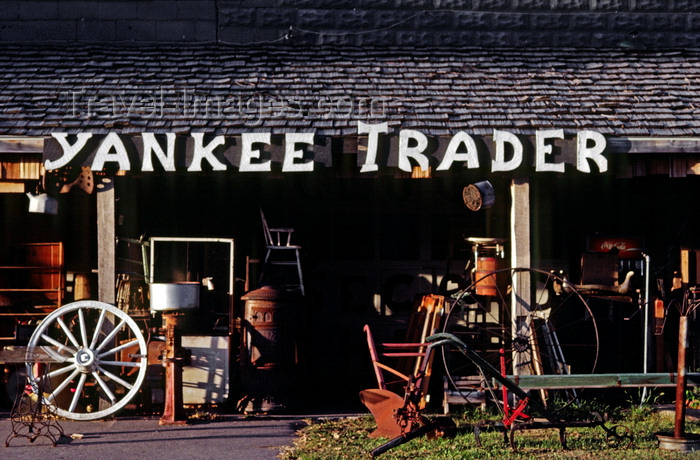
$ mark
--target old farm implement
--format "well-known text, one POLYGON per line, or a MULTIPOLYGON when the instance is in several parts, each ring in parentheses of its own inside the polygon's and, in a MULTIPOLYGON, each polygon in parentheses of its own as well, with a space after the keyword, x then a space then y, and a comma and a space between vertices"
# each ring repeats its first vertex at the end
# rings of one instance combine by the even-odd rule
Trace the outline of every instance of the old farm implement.
POLYGON ((493 389, 500 388, 503 394, 504 416, 500 422, 482 421, 472 427, 475 437, 476 444, 480 445, 480 433, 486 430, 496 430, 504 433, 504 440, 510 443, 512 450, 517 450, 515 435, 517 431, 531 429, 557 429, 562 447, 567 449, 566 438, 566 429, 576 427, 600 427, 605 431, 609 442, 629 446, 633 440, 629 430, 621 425, 607 426, 605 419, 598 414, 592 414, 588 420, 570 420, 556 414, 550 410, 537 398, 533 398, 522 388, 452 334, 446 333, 437 333, 427 338, 424 344, 406 344, 425 346, 424 359, 421 366, 415 374, 408 377, 403 398, 389 391, 380 389, 364 390, 360 396, 364 404, 368 406, 377 424, 377 430, 372 433, 373 437, 390 437, 389 441, 373 450, 371 454, 375 457, 391 449, 418 437, 426 435, 429 437, 450 436, 456 433, 455 425, 449 417, 430 418, 422 414, 425 396, 421 388, 425 378, 427 365, 436 347, 452 347, 462 353, 482 371, 487 380, 493 382, 493 389), (508 392, 518 399, 516 406, 511 408, 509 404, 508 392), (525 413, 526 409, 533 411, 541 418, 535 418, 525 413))
POLYGON ((404 436, 409 433, 414 437, 429 433, 442 434, 453 426, 450 419, 442 418, 436 422, 430 420, 421 413, 426 405, 433 358, 432 351, 425 339, 438 329, 444 310, 444 296, 430 295, 423 297, 421 304, 412 316, 405 343, 381 343, 381 350, 375 342, 369 326, 364 327, 371 359, 377 380, 378 388, 363 390, 360 394, 360 399, 368 408, 377 422, 377 429, 369 436, 395 438, 404 436), (381 361, 385 358, 395 358, 398 362, 392 367, 381 361), (404 393, 403 398, 391 389, 403 388, 404 393))
POLYGON ((371 455, 376 456, 396 446, 420 436, 437 437, 449 436, 453 434, 455 425, 449 417, 428 418, 422 413, 426 406, 433 359, 433 350, 427 341, 427 337, 436 332, 440 326, 444 313, 445 297, 436 295, 426 295, 410 320, 405 342, 375 344, 370 328, 366 325, 364 329, 373 366, 377 380, 378 388, 360 391, 360 399, 369 409, 377 424, 377 429, 370 434, 371 437, 383 437, 392 439, 373 451, 371 455), (383 359, 395 359, 397 363, 389 367, 383 359), (403 388, 403 397, 391 390, 403 388))
MULTIPOLYGON (((515 436, 518 431, 533 429, 558 429, 562 447, 566 448, 566 428, 599 427, 605 431, 609 443, 627 447, 632 441, 632 434, 624 426, 608 424, 601 414, 592 413, 582 416, 564 416, 565 410, 554 410, 555 405, 566 407, 581 396, 581 390, 591 388, 674 387, 676 378, 673 373, 613 374, 594 374, 598 355, 598 332, 593 315, 585 301, 567 281, 549 272, 526 268, 509 268, 486 273, 468 288, 452 296, 451 307, 441 319, 443 331, 404 343, 382 344, 383 353, 378 352, 368 328, 366 332, 379 387, 361 392, 361 398, 375 418, 378 428, 372 435, 391 439, 371 452, 375 456, 422 435, 446 435, 456 431, 450 419, 443 417, 431 418, 424 415, 427 386, 434 350, 440 347, 443 356, 446 378, 452 391, 469 403, 478 405, 495 400, 502 409, 502 419, 496 422, 482 421, 472 426, 478 446, 483 430, 500 431, 514 450, 517 446, 515 436), (379 362, 381 357, 417 357, 416 366, 403 372, 379 362), (403 390, 390 391, 382 377, 385 372, 399 377, 403 390)), ((688 374, 689 384, 696 384, 698 374, 688 374)))
POLYGON ((632 436, 630 431, 622 425, 607 426, 605 419, 599 414, 593 412, 588 420, 571 420, 557 414, 549 409, 537 398, 533 398, 522 388, 478 354, 472 350, 463 342, 453 335, 448 333, 439 333, 427 338, 430 349, 441 346, 453 347, 463 354, 477 366, 488 380, 496 382, 494 388, 500 385, 503 396, 503 419, 499 422, 479 422, 473 427, 477 445, 480 445, 479 433, 485 429, 495 429, 503 432, 505 438, 510 444, 513 450, 517 449, 514 435, 518 430, 533 429, 544 429, 549 428, 558 430, 561 443, 563 448, 567 448, 566 439, 566 429, 574 427, 601 427, 606 433, 609 442, 622 443, 628 446, 632 443, 632 436), (514 408, 510 407, 509 402, 508 391, 519 400, 514 408), (537 419, 524 413, 527 407, 539 415, 542 419, 537 419))

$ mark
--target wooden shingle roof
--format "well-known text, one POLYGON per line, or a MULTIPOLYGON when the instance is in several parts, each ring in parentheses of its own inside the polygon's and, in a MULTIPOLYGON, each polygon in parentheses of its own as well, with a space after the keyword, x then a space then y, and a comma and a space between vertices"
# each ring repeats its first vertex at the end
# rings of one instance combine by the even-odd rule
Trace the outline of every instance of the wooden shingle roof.
POLYGON ((314 131, 323 135, 357 134, 357 121, 368 123, 388 122, 391 128, 416 129, 436 136, 462 130, 475 134, 490 134, 496 128, 529 135, 536 129, 562 128, 568 131, 590 129, 614 136, 700 136, 700 50, 640 51, 621 49, 431 49, 288 48, 276 47, 237 48, 211 45, 130 47, 94 46, 48 47, 5 47, 0 54, 0 135, 46 136, 53 132, 208 132, 227 135, 251 131, 314 131))

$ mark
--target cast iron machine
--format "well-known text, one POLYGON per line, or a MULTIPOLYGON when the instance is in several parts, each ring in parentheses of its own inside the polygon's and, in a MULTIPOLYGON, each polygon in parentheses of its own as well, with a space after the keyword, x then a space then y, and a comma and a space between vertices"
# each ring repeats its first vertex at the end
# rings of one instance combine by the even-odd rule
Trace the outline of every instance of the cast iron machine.
POLYGON ((189 350, 181 348, 181 332, 187 311, 198 308, 199 304, 199 283, 150 283, 150 309, 154 312, 161 312, 164 320, 165 345, 161 356, 165 370, 165 396, 163 413, 159 425, 173 425, 186 424, 187 420, 183 406, 182 369, 190 360, 189 350))

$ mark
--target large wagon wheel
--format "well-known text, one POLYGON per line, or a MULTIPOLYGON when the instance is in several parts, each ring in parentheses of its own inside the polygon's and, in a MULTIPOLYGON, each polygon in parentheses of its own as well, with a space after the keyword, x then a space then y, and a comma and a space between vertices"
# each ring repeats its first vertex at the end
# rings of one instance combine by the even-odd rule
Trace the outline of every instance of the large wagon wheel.
MULTIPOLYGON (((595 319, 585 300, 569 282, 549 272, 530 268, 508 268, 479 274, 470 286, 457 294, 445 321, 443 330, 453 334, 488 361, 497 369, 501 369, 501 358, 503 355, 506 375, 586 374, 594 371, 598 360, 599 340, 595 319)), ((482 400, 484 387, 488 387, 488 376, 484 379, 479 369, 462 354, 443 347, 443 357, 447 376, 453 388, 467 401, 482 400)), ((578 397, 579 390, 540 392, 542 398, 551 401, 557 399, 565 405, 578 397)))
POLYGON ((147 367, 147 344, 136 323, 123 311, 108 304, 96 301, 84 300, 68 304, 50 313, 40 324, 30 338, 27 350, 26 366, 29 383, 36 394, 42 394, 43 402, 60 416, 76 420, 96 420, 113 414, 124 407, 138 392, 145 378, 147 367), (47 364, 32 357, 49 354, 53 363, 47 364))

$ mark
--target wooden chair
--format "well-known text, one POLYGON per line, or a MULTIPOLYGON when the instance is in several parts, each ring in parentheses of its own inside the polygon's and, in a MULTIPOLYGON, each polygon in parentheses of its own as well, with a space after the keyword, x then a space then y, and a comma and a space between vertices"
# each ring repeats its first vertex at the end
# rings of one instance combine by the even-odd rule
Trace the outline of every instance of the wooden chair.
POLYGON ((426 394, 431 374, 432 357, 427 354, 426 338, 438 331, 444 311, 444 297, 436 295, 425 295, 417 310, 413 312, 406 335, 406 341, 399 343, 381 343, 379 349, 375 343, 369 325, 364 325, 370 356, 379 388, 386 391, 392 383, 400 383, 403 387, 410 379, 409 375, 415 376, 423 372, 421 390, 426 394), (381 362, 380 358, 399 358, 398 362, 392 367, 381 362), (396 380, 387 381, 385 376, 390 373, 396 380))
POLYGON ((292 235, 295 229, 291 228, 269 227, 262 208, 261 207, 260 212, 265 241, 266 247, 266 253, 263 265, 263 273, 261 277, 265 275, 266 269, 270 271, 270 266, 296 266, 298 278, 298 284, 289 284, 286 286, 291 286, 298 287, 302 295, 305 295, 301 265, 300 260, 300 252, 301 246, 292 244, 292 235), (277 257, 274 253, 280 253, 281 257, 277 257))

